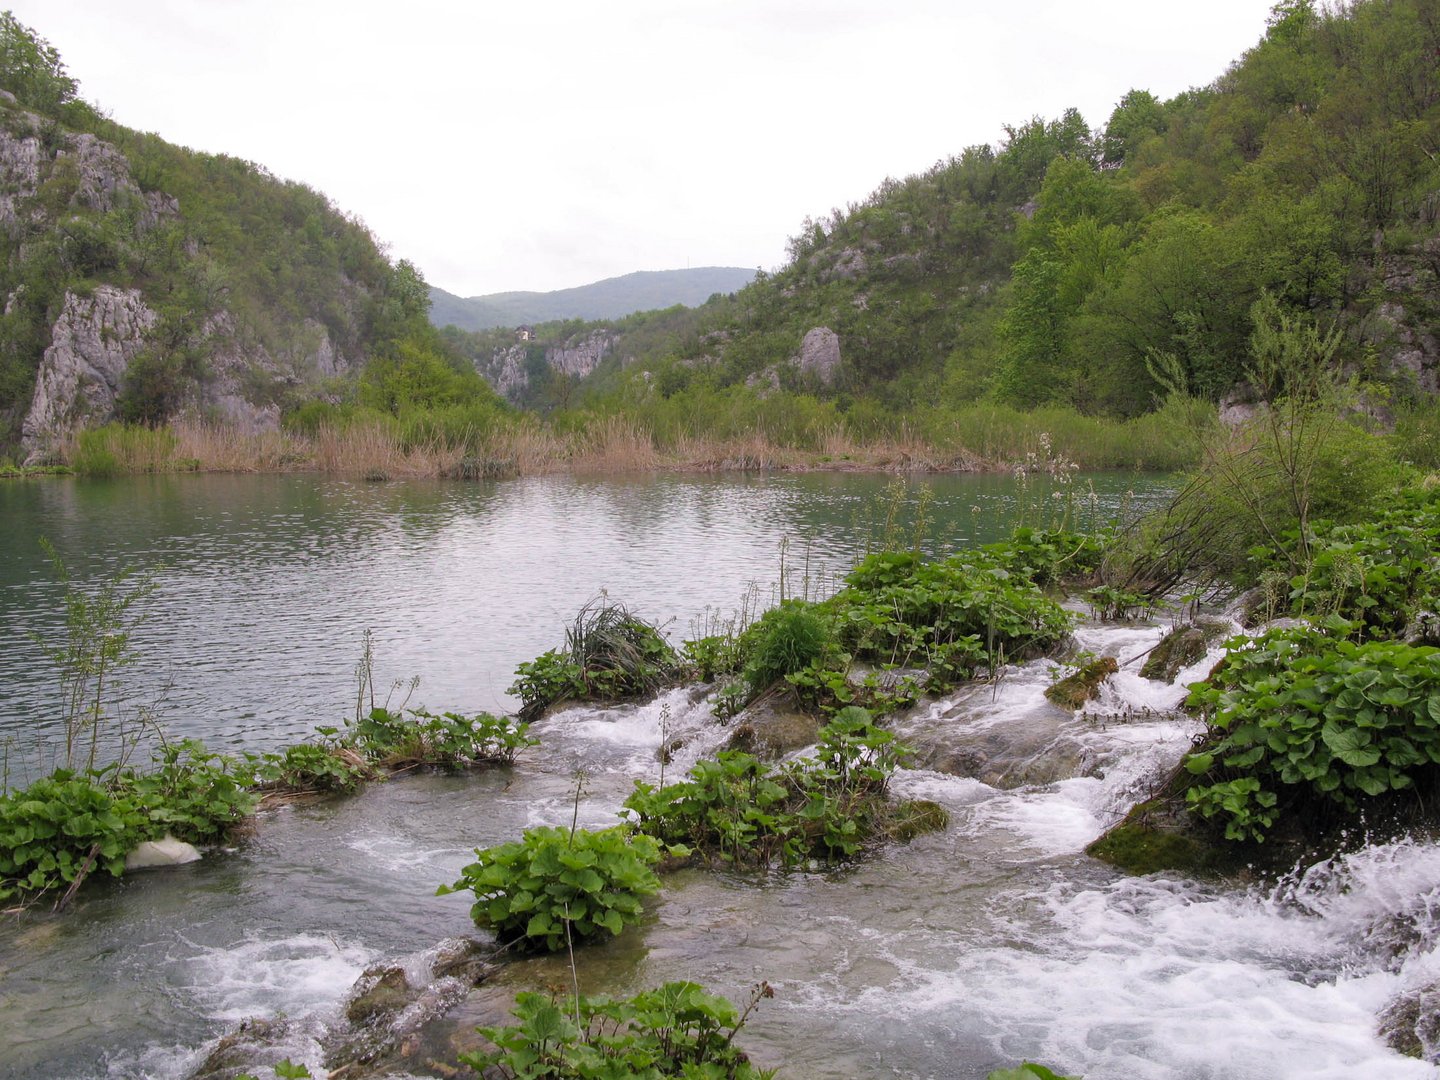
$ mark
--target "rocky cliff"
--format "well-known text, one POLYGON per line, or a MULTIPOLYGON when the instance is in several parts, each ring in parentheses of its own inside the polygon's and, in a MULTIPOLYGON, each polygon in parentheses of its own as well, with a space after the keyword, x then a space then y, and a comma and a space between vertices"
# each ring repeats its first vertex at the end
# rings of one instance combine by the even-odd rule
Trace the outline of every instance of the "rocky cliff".
POLYGON ((595 330, 555 345, 546 346, 531 342, 521 342, 495 350, 489 357, 476 361, 476 369, 506 400, 521 404, 537 383, 554 373, 579 379, 589 376, 614 347, 616 337, 608 331, 595 330))
POLYGON ((369 234, 308 189, 277 180, 249 163, 188 151, 96 118, 97 131, 71 130, 61 121, 22 108, 10 94, 0 90, 0 452, 35 462, 52 457, 77 428, 120 418, 156 422, 185 409, 251 429, 276 425, 283 405, 315 394, 327 381, 354 371, 384 326, 393 270, 369 234))

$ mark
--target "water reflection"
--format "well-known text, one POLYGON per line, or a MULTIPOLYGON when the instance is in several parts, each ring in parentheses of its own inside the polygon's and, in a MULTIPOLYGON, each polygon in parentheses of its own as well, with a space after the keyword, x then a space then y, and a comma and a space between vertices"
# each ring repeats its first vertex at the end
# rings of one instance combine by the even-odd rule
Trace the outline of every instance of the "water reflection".
MULTIPOLYGON (((682 638, 708 607, 728 613, 754 581, 767 597, 780 569, 780 542, 789 539, 791 566, 815 575, 842 573, 886 526, 910 538, 917 500, 911 495, 891 516, 888 478, 850 474, 744 477, 531 478, 497 484, 422 482, 370 484, 306 476, 151 476, 112 481, 61 479, 0 484, 0 623, 8 645, 0 659, 0 734, 10 738, 12 780, 47 763, 37 747, 55 720, 53 672, 32 635, 54 642, 62 629, 61 591, 37 541, 49 537, 78 582, 98 581, 126 566, 156 567, 158 587, 135 641, 141 660, 129 678, 136 702, 162 699, 166 730, 224 747, 269 748, 305 736, 317 723, 335 723, 354 707, 353 675, 365 627, 374 630, 378 671, 384 679, 422 679, 414 704, 470 710, 507 708, 515 665, 556 644, 577 608, 602 588, 682 638)), ((1043 480, 1024 492, 1011 477, 935 477, 923 544, 934 553, 996 538, 1007 531, 1024 501, 1044 503, 1043 480)), ((1167 485, 1153 477, 1099 476, 1079 480, 1101 514, 1160 498, 1167 485)))

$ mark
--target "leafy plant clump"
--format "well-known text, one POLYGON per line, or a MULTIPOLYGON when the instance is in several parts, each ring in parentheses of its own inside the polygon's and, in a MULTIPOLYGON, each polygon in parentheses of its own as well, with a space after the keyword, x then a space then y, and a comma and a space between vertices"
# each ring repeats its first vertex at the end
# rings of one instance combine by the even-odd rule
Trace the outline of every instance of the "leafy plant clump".
POLYGON ((1204 747, 1186 759, 1186 769, 1201 779, 1187 791, 1188 806, 1203 817, 1223 821, 1227 838, 1262 840, 1280 817, 1318 799, 1354 812, 1364 798, 1407 789, 1440 762, 1440 649, 1386 641, 1357 642, 1343 639, 1352 624, 1333 618, 1328 627, 1338 638, 1309 627, 1271 631, 1233 653, 1209 681, 1193 688, 1188 703, 1205 711, 1211 732, 1204 747))
POLYGON ((511 764, 519 752, 539 741, 528 735, 528 724, 483 712, 470 716, 454 712, 434 714, 422 709, 402 711, 376 707, 350 727, 347 742, 374 764, 390 770, 418 765, 455 769, 481 764, 511 764))
POLYGON ((23 789, 0 796, 0 899, 25 898, 64 887, 76 887, 92 872, 101 871, 117 877, 123 873, 126 855, 140 843, 169 834, 186 841, 201 843, 220 841, 253 811, 258 798, 248 787, 250 778, 242 763, 206 751, 200 743, 188 740, 163 748, 152 769, 144 772, 114 766, 80 772, 63 768, 23 789))
POLYGON ((659 881, 652 869, 662 855, 661 845, 653 837, 618 827, 597 831, 544 827, 527 830, 520 841, 476 850, 477 861, 464 867, 459 880, 438 890, 439 895, 469 889, 477 898, 470 913, 479 926, 493 929, 501 942, 537 951, 558 951, 571 942, 585 942, 608 934, 614 936, 641 917, 643 898, 659 891, 659 881))
POLYGON ((738 865, 796 866, 814 860, 828 863, 855 857, 866 843, 883 836, 909 837, 945 825, 944 810, 930 803, 889 803, 887 781, 905 752, 892 733, 875 726, 868 712, 851 706, 838 713, 822 731, 816 756, 771 766, 744 752, 728 751, 693 765, 686 780, 660 788, 639 780, 625 804, 639 830, 669 845, 684 845, 702 858, 738 865))
POLYGON ((483 1027, 477 1030, 497 1047, 493 1052, 461 1054, 459 1061, 480 1075, 529 1080, 544 1078, 591 1080, 656 1080, 667 1077, 719 1080, 767 1080, 774 1071, 756 1069, 733 1041, 759 1001, 774 995, 767 983, 758 984, 745 1011, 692 982, 673 982, 624 1000, 577 998, 572 1014, 551 996, 530 992, 518 994, 513 1014, 518 1023, 505 1027, 483 1027))
POLYGON ((630 613, 624 605, 601 596, 583 606, 567 633, 564 649, 548 651, 530 662, 519 664, 516 681, 508 691, 522 699, 521 716, 532 720, 550 706, 563 700, 617 701, 653 693, 680 674, 683 664, 657 627, 630 613))

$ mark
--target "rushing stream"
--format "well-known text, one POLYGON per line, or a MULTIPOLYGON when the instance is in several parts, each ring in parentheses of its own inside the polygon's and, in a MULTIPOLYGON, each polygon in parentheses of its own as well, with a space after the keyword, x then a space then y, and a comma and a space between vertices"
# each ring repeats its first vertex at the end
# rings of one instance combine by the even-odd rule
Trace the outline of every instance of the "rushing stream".
MULTIPOLYGON (((691 870, 669 876, 641 926, 578 956, 582 990, 618 994, 685 977, 738 1000, 761 978, 777 989, 742 1034, 748 1050, 792 1080, 880 1077, 973 1078, 1028 1058, 1092 1080, 1434 1077, 1434 1067, 1394 1054, 1376 1034, 1377 1018, 1396 995, 1440 979, 1440 845, 1419 841, 1373 845, 1274 886, 1226 887, 1164 876, 1126 879, 1082 852, 1187 750, 1196 725, 1171 711, 1215 653, 1167 685, 1141 679, 1129 662, 1083 716, 1046 703, 1048 661, 1008 669, 1000 681, 921 704, 895 721, 906 740, 984 758, 987 779, 905 769, 894 781, 900 795, 934 799, 951 811, 950 827, 837 872, 753 875, 691 870)), ((860 549, 880 482, 852 476, 772 480, 529 481, 497 486, 345 485, 311 479, 188 477, 83 488, 72 481, 0 488, 0 625, 12 645, 0 659, 0 723, 15 762, 39 761, 47 675, 22 631, 53 631, 56 589, 30 547, 49 534, 79 578, 163 559, 156 614, 142 635, 141 694, 173 681, 165 713, 171 727, 225 746, 275 747, 349 711, 359 626, 374 626, 380 672, 423 677, 417 698, 436 708, 500 708, 513 664, 555 644, 572 612, 602 585, 683 637, 708 605, 728 611, 751 581, 775 578, 781 537, 837 570, 860 549)), ((220 1033, 252 1015, 297 1018, 294 1053, 322 1075, 315 1040, 368 964, 399 960, 411 966, 439 939, 474 933, 465 895, 433 896, 480 847, 514 838, 529 825, 569 822, 577 769, 587 773, 581 825, 610 825, 634 778, 659 779, 661 730, 688 735, 671 777, 724 741, 701 696, 682 688, 646 705, 565 710, 535 727, 542 742, 510 770, 392 780, 352 798, 269 813, 237 848, 194 864, 88 885, 68 915, 29 914, 0 923, 0 1076, 21 1078, 184 1077, 220 1033)), ((930 534, 938 551, 1003 532, 1014 489, 994 479, 937 484, 930 534)), ((511 963, 429 1036, 437 1054, 473 1043, 473 1025, 494 1022, 517 990, 569 980, 561 960, 511 963)), ((1084 624, 1076 631, 1081 648, 1131 661, 1157 642, 1165 627, 1084 624)), ((1113 508, 1127 485, 1119 480, 1100 497, 1113 508)))

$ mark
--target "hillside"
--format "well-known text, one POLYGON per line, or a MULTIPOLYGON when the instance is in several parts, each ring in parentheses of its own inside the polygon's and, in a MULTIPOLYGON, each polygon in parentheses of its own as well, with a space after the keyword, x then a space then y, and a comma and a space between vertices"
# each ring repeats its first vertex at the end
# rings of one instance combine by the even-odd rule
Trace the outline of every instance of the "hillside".
POLYGON ((1054 121, 1035 118, 1008 128, 1000 146, 974 145, 918 176, 886 181, 868 198, 805 223, 789 245, 789 261, 689 328, 675 353, 619 373, 600 366, 577 397, 597 407, 651 411, 656 397, 771 387, 845 403, 863 397, 899 414, 984 401, 1017 406, 1061 405, 1100 415, 1137 416, 1177 387, 1215 402, 1256 394, 1245 378, 1256 313, 1344 332, 1335 359, 1371 387, 1370 401, 1389 406, 1434 400, 1440 365, 1440 6, 1432 0, 1369 0, 1325 11, 1303 0, 1286 0, 1275 7, 1266 36, 1211 84, 1162 101, 1142 88, 1130 91, 1098 130, 1072 109, 1054 121))
POLYGON ((58 453, 74 430, 115 419, 154 424, 185 410, 247 430, 276 426, 282 413, 315 396, 320 388, 355 378, 369 360, 429 342, 426 284, 411 265, 390 263, 367 230, 308 187, 276 179, 260 166, 221 155, 196 153, 114 123, 84 102, 54 48, 7 14, 0 16, 0 432, 0 452, 42 461, 58 453))
POLYGON ((756 271, 730 267, 704 267, 680 270, 636 272, 574 288, 547 292, 509 292, 462 298, 431 285, 431 321, 438 327, 452 325, 462 330, 473 331, 573 319, 594 320, 618 319, 639 311, 658 310, 674 306, 697 307, 714 294, 729 294, 751 283, 756 271))

